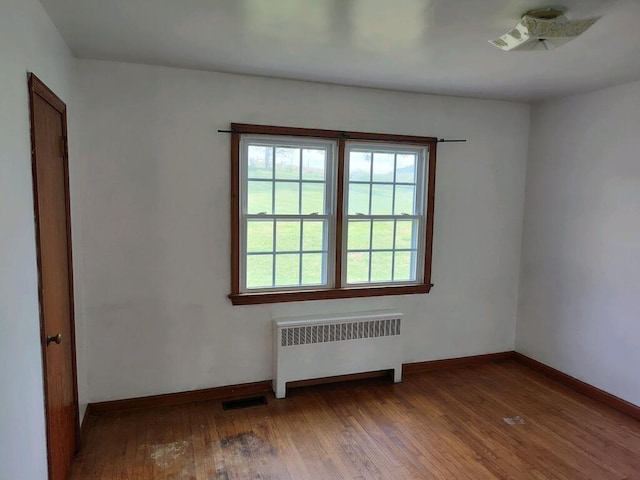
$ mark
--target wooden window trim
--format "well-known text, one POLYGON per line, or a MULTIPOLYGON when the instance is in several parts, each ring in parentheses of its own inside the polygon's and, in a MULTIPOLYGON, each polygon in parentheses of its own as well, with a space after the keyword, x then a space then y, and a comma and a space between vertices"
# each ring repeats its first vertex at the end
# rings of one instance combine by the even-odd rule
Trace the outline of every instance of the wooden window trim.
POLYGON ((415 136, 287 127, 232 123, 231 128, 231 260, 231 292, 228 296, 234 305, 246 305, 345 298, 352 298, 429 293, 432 286, 431 279, 432 252, 434 216, 437 138, 415 136), (310 138, 333 139, 338 141, 337 184, 335 270, 335 287, 312 290, 299 290, 264 292, 241 292, 240 283, 240 206, 239 202, 240 186, 240 139, 243 134, 289 136, 296 136, 310 138), (345 143, 352 140, 359 140, 371 142, 389 142, 425 146, 429 149, 426 201, 426 223, 423 280, 421 284, 373 286, 355 286, 343 287, 341 283, 342 259, 342 237, 344 189, 345 143))

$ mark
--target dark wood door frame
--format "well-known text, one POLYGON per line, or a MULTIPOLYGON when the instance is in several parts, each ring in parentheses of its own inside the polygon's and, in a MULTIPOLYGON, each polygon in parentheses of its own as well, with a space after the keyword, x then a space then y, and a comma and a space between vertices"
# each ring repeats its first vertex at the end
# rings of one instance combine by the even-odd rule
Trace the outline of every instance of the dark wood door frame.
POLYGON ((44 403, 46 419, 47 451, 49 478, 52 474, 50 458, 51 452, 56 446, 51 444, 51 434, 49 424, 47 370, 46 341, 47 335, 44 316, 41 253, 37 178, 36 167, 36 148, 34 106, 35 97, 38 96, 60 113, 62 118, 62 129, 64 178, 64 184, 66 200, 66 228, 69 289, 70 336, 72 361, 73 390, 75 409, 75 451, 78 451, 80 444, 80 433, 76 357, 75 326, 72 248, 70 201, 67 137, 67 111, 66 104, 34 74, 29 72, 27 76, 28 82, 31 135, 31 146, 34 206, 38 279, 38 288, 40 320, 40 335, 43 369, 43 375, 44 403))

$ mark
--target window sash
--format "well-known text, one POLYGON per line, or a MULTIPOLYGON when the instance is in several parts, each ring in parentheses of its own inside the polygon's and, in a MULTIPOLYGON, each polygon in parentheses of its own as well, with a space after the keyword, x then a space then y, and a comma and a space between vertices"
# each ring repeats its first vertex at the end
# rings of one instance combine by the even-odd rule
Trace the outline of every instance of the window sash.
POLYGON ((424 264, 426 244, 426 183, 428 176, 429 148, 422 146, 418 147, 399 144, 384 145, 367 142, 355 142, 347 141, 345 146, 344 163, 343 228, 341 267, 341 284, 347 287, 362 286, 380 287, 402 285, 418 285, 424 283, 424 264), (415 186, 413 214, 367 214, 363 213, 349 214, 349 184, 370 185, 369 194, 369 211, 372 207, 373 185, 393 185, 392 201, 395 205, 396 191, 396 186, 410 185, 415 186), (371 159, 369 181, 349 180, 351 153, 355 151, 360 152, 385 153, 394 154, 393 182, 374 180, 374 155, 371 159), (417 221, 417 227, 415 232, 416 248, 411 250, 410 276, 414 280, 404 280, 394 281, 395 252, 408 250, 395 248, 395 233, 396 221, 411 220, 417 221), (349 222, 353 220, 370 221, 370 232, 369 249, 348 249, 349 222), (369 253, 368 275, 369 281, 359 282, 348 282, 348 255, 355 252, 369 253), (394 240, 392 249, 382 250, 373 248, 373 225, 376 220, 386 220, 394 222, 394 240), (383 251, 393 252, 392 268, 390 281, 371 281, 373 253, 383 251), (397 172, 397 154, 414 154, 416 158, 415 175, 415 183, 401 182, 396 182, 397 172))
MULTIPOLYGON (((243 253, 240 258, 241 266, 240 277, 244 292, 260 292, 315 289, 320 288, 332 288, 334 281, 335 236, 331 230, 331 225, 335 223, 335 216, 327 215, 254 215, 243 215, 241 223, 241 248, 243 253), (261 287, 249 287, 247 283, 247 276, 248 270, 247 265, 249 256, 271 255, 300 255, 300 261, 305 254, 323 254, 322 269, 319 276, 324 280, 320 283, 315 283, 306 285, 300 284, 284 286, 275 284, 276 271, 275 266, 275 258, 273 259, 272 274, 274 285, 261 287), (263 220, 273 222, 274 226, 272 245, 272 249, 268 251, 248 252, 248 225, 251 220, 263 220), (278 250, 276 239, 277 234, 276 230, 278 221, 300 221, 300 242, 300 250, 278 250), (303 245, 304 237, 303 231, 305 222, 310 223, 323 223, 323 235, 322 242, 324 249, 316 250, 305 250, 303 245)), ((299 266, 299 277, 301 277, 302 262, 299 266)))
POLYGON ((422 248, 420 241, 424 227, 423 217, 415 216, 404 216, 349 216, 346 221, 345 246, 343 250, 343 263, 344 267, 343 278, 343 284, 349 286, 360 286, 365 285, 380 286, 421 284, 424 279, 424 273, 421 262, 424 260, 422 248), (349 276, 348 261, 349 254, 362 253, 369 255, 368 266, 368 281, 348 281, 349 276), (391 279, 376 281, 371 279, 372 274, 373 255, 382 253, 392 253, 391 266, 391 279), (349 247, 349 221, 368 223, 369 238, 368 247, 349 247), (384 247, 374 246, 375 221, 382 221, 386 223, 392 223, 392 238, 390 247, 384 247), (411 254, 409 279, 396 280, 396 253, 407 253, 411 254), (397 238, 398 222, 411 222, 411 244, 407 246, 398 246, 397 238))
MULTIPOLYGON (((243 136, 240 141, 239 164, 240 162, 239 189, 240 206, 239 231, 240 236, 239 253, 239 285, 241 293, 279 292, 333 288, 335 284, 335 179, 337 142, 332 140, 302 139, 283 136, 272 137, 258 136, 243 136), (249 288, 247 283, 248 257, 252 255, 273 255, 272 283, 275 283, 275 256, 289 254, 288 252, 278 251, 274 240, 272 252, 249 253, 247 248, 248 228, 249 221, 258 219, 271 220, 275 222, 282 220, 300 220, 302 229, 304 221, 320 221, 324 223, 322 271, 320 275, 323 282, 319 284, 279 286, 279 285, 249 288), (303 178, 301 161, 298 179, 275 177, 276 157, 272 157, 273 165, 272 178, 249 178, 249 163, 248 148, 254 145, 276 148, 281 147, 285 148, 290 147, 304 149, 320 149, 325 151, 325 180, 309 180, 303 178), (275 214, 275 186, 276 182, 299 184, 299 211, 302 207, 302 184, 324 184, 324 212, 301 214, 275 214), (270 182, 272 186, 272 213, 248 213, 248 181, 270 182)), ((300 262, 304 253, 315 253, 301 250, 289 253, 300 255, 300 262)), ((299 263, 300 273, 303 263, 299 263)))

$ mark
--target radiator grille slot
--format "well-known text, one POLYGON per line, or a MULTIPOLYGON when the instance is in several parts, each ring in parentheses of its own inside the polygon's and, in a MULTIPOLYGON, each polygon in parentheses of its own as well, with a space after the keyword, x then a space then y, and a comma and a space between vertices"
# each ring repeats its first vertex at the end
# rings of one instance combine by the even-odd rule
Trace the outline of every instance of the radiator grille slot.
POLYGON ((389 319, 343 322, 344 323, 329 323, 314 325, 297 326, 282 328, 281 333, 281 346, 288 346, 323 343, 340 341, 392 336, 400 335, 401 318, 391 318, 389 319))

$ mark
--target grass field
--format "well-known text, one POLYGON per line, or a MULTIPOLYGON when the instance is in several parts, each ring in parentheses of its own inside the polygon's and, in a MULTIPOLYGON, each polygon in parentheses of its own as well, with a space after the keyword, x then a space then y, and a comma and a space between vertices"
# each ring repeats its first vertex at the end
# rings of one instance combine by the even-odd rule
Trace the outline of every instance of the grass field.
MULTIPOLYGON (((295 285, 311 285, 324 283, 322 268, 326 253, 326 227, 324 219, 286 220, 258 219, 252 218, 247 223, 247 288, 295 285)), ((349 221, 347 232, 347 250, 368 250, 347 253, 347 279, 349 283, 411 280, 412 251, 393 251, 400 249, 415 249, 413 242, 417 225, 413 219, 384 220, 354 219, 349 221)), ((248 214, 325 214, 324 184, 311 182, 323 179, 323 172, 307 173, 301 182, 283 182, 277 180, 298 179, 301 172, 296 171, 288 175, 286 169, 281 169, 275 182, 250 179, 271 178, 271 169, 252 168, 249 172, 247 204, 248 214)), ((349 215, 387 215, 414 214, 415 185, 396 185, 394 194, 393 185, 362 184, 352 183, 349 187, 349 215)))

